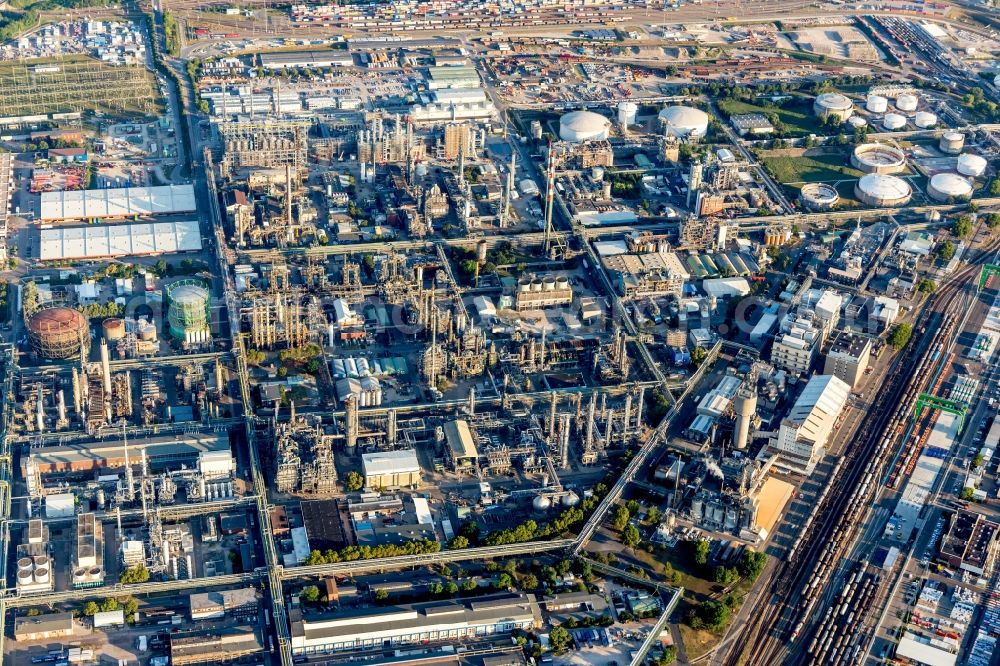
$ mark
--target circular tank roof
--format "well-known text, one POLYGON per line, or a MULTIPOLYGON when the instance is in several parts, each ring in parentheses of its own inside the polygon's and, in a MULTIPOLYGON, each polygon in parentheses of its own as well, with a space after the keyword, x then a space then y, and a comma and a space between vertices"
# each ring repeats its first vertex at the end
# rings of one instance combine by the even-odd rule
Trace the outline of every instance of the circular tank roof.
POLYGON ((680 136, 693 135, 697 136, 704 135, 707 131, 710 117, 703 111, 693 107, 685 106, 670 106, 661 110, 658 115, 659 121, 663 123, 668 133, 680 136))
POLYGON ((914 120, 915 125, 920 128, 930 128, 937 124, 937 116, 933 113, 921 111, 917 113, 914 120))
POLYGON ((906 119, 903 115, 892 113, 884 115, 883 121, 883 125, 886 129, 893 130, 900 129, 906 125, 906 119))
POLYGON ((841 93, 830 92, 819 95, 816 100, 816 104, 828 109, 835 110, 845 110, 853 107, 851 100, 841 93))
POLYGON ((909 196, 911 189, 906 181, 896 176, 874 173, 863 176, 858 182, 858 188, 870 197, 885 200, 901 199, 909 196))
POLYGON ((977 177, 982 175, 986 171, 988 164, 987 160, 981 156, 969 153, 966 153, 959 156, 957 163, 957 169, 960 174, 967 176, 977 177))
POLYGON ((955 173, 947 172, 935 174, 930 180, 928 189, 933 197, 936 193, 945 198, 952 197, 966 197, 972 194, 973 188, 972 184, 965 178, 955 173))
POLYGON ((208 290, 201 286, 193 284, 183 284, 168 290, 168 295, 171 300, 176 303, 192 304, 207 301, 209 295, 208 290))
POLYGON ((66 307, 53 307, 40 310, 30 317, 27 325, 30 332, 37 333, 51 333, 86 330, 87 325, 87 319, 82 313, 74 309, 66 307))
POLYGON ((583 141, 593 139, 603 139, 607 137, 611 122, 602 115, 588 111, 583 110, 567 113, 560 118, 560 139, 567 141, 583 141))

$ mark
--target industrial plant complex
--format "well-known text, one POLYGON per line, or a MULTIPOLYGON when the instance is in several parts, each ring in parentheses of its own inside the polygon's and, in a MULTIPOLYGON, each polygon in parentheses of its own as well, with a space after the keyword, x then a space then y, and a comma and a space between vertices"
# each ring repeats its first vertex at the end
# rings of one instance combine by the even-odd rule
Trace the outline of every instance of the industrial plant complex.
POLYGON ((1000 511, 998 500, 1000 292, 1000 40, 996 9, 979 3, 733 2, 589 2, 207 5, 180 0, 97 5, 59 0, 13 4, 0 13, 0 379, 5 397, 0 415, 0 650, 4 666, 177 666, 202 664, 451 666, 750 664, 988 666, 1000 660, 1000 511))

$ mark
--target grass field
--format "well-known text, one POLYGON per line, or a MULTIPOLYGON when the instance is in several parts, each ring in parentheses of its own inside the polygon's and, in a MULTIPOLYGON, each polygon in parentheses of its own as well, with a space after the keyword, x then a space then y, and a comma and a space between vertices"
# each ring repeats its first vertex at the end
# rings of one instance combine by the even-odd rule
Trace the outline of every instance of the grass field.
POLYGON ((796 156, 782 155, 762 155, 762 161, 776 179, 783 184, 818 182, 834 183, 846 179, 856 179, 861 177, 863 173, 852 167, 846 154, 839 153, 820 154, 796 156))
POLYGON ((728 115, 757 113, 774 114, 786 127, 789 137, 798 137, 823 133, 822 121, 813 114, 811 101, 796 98, 786 102, 783 107, 765 107, 738 100, 723 100, 718 103, 719 108, 724 114, 728 115))

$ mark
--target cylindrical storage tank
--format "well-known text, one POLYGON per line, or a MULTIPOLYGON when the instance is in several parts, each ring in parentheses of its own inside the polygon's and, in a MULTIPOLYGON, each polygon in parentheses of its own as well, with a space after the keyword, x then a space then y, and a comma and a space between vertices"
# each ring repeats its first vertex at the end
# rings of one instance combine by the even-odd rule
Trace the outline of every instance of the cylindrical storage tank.
POLYGON ((814 111, 816 115, 824 119, 833 117, 845 122, 853 113, 854 107, 850 99, 843 94, 830 92, 819 95, 814 102, 814 111))
POLYGON ((882 123, 885 129, 891 131, 896 131, 902 129, 906 124, 906 117, 900 114, 890 113, 884 116, 882 123))
POLYGON ((543 511, 548 510, 551 506, 551 501, 549 498, 542 496, 536 496, 532 503, 534 509, 538 511, 543 511))
POLYGON ((911 112, 916 111, 918 104, 918 99, 916 95, 905 93, 898 96, 895 103, 897 109, 906 112, 911 112))
POLYGON ((695 139, 705 136, 708 130, 709 118, 705 112, 697 108, 686 106, 669 106, 660 111, 658 115, 658 122, 665 136, 671 136, 683 139, 695 139))
POLYGON ((554 277, 549 276, 543 279, 543 291, 555 291, 556 286, 556 282, 554 277))
POLYGON ((619 125, 623 127, 630 125, 635 124, 638 107, 634 102, 624 101, 619 103, 617 108, 618 120, 619 125))
POLYGON ((33 569, 28 570, 18 570, 16 578, 18 585, 29 585, 34 582, 34 578, 33 569))
POLYGON ((938 121, 936 114, 924 111, 916 113, 914 120, 914 125, 919 128, 926 129, 934 127, 938 121))
POLYGON ((559 135, 562 140, 572 142, 582 142, 592 140, 603 140, 608 138, 611 123, 608 119, 599 114, 583 110, 565 114, 560 119, 559 135))
POLYGON ((151 323, 145 322, 138 325, 138 336, 140 340, 147 341, 155 341, 157 338, 156 327, 151 323))
POLYGON ((939 144, 939 149, 948 154, 959 154, 964 149, 965 141, 965 136, 958 132, 945 132, 941 137, 939 144))
POLYGON ((34 575, 35 582, 45 584, 50 582, 50 571, 48 567, 43 567, 35 570, 34 575))
POLYGON ((703 510, 703 501, 697 498, 692 500, 691 507, 692 516, 693 516, 695 520, 700 520, 702 516, 703 510))
POLYGON ((959 174, 975 178, 982 176, 986 171, 988 164, 987 160, 981 156, 969 153, 966 153, 959 156, 957 163, 957 170, 959 174))
POLYGON ((852 153, 851 160, 852 166, 865 173, 897 173, 904 170, 906 165, 905 153, 901 150, 892 146, 876 143, 868 143, 857 146, 852 153))
POLYGON ((949 172, 935 174, 930 179, 927 190, 928 195, 934 200, 943 202, 951 200, 964 199, 970 197, 973 191, 973 187, 970 181, 960 175, 949 172))
POLYGON ((72 308, 58 306, 38 310, 28 320, 27 325, 29 341, 34 352, 40 357, 50 359, 66 359, 80 356, 81 348, 85 352, 89 346, 90 335, 87 319, 82 313, 72 308))
POLYGON ((879 95, 869 95, 866 102, 866 108, 869 112, 881 114, 886 112, 888 108, 888 100, 886 97, 879 95))
POLYGON ((861 177, 855 187, 855 195, 864 204, 875 207, 892 207, 905 205, 910 199, 912 192, 910 185, 904 180, 896 176, 876 173, 872 173, 861 177))
POLYGON ((48 556, 35 556, 33 559, 33 565, 36 569, 40 567, 44 567, 48 566, 49 560, 48 556))
POLYGON ((33 562, 32 558, 28 557, 22 557, 17 562, 17 567, 19 572, 24 571, 30 572, 33 571, 33 562))
POLYGON ((102 321, 102 328, 105 339, 109 342, 115 342, 124 338, 126 330, 124 320, 119 318, 110 318, 102 321))
POLYGON ((87 574, 87 570, 83 568, 74 569, 72 576, 72 581, 74 585, 78 585, 84 583, 86 580, 87 574))
POLYGON ((858 128, 867 126, 868 122, 863 118, 859 116, 852 116, 847 121, 849 126, 853 128, 858 128))
POLYGON ((167 287, 166 292, 168 303, 168 320, 171 334, 175 339, 190 341, 204 340, 209 328, 209 292, 204 283, 194 280, 182 280, 167 287))
POLYGON ((808 183, 801 188, 800 193, 800 198, 803 205, 810 210, 817 211, 829 210, 839 202, 839 193, 833 186, 823 183, 808 183))

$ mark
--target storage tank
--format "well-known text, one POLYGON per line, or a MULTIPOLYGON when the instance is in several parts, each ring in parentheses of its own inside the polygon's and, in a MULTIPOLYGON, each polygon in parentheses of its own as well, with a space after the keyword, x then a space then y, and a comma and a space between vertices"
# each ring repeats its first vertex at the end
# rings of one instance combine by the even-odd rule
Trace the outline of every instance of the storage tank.
POLYGON ((833 117, 845 122, 853 113, 853 102, 843 94, 830 92, 819 95, 814 102, 814 111, 816 115, 823 118, 833 117))
POLYGON ((864 204, 875 207, 893 207, 905 205, 910 199, 912 192, 910 185, 904 180, 896 176, 876 173, 872 173, 861 177, 855 187, 855 195, 864 204))
POLYGON ((31 585, 34 581, 33 569, 24 571, 18 570, 16 578, 17 585, 31 585))
POLYGON ((138 326, 138 336, 140 340, 148 342, 157 341, 157 333, 156 326, 149 322, 141 322, 138 326))
POLYGON ((658 122, 664 135, 684 139, 695 139, 705 136, 708 130, 709 118, 705 112, 697 108, 688 106, 670 106, 661 110, 658 115, 658 122))
POLYGON ((57 306, 38 310, 27 321, 28 337, 32 350, 40 357, 48 359, 66 359, 80 356, 82 349, 85 353, 88 348, 90 336, 87 319, 81 312, 69 307, 57 306))
POLYGON ((885 129, 891 131, 896 131, 902 129, 906 124, 906 117, 900 114, 890 113, 884 116, 882 123, 885 129))
POLYGON ((74 586, 78 586, 84 584, 87 579, 87 570, 81 567, 74 569, 72 576, 72 582, 74 586))
POLYGON ((935 174, 930 180, 927 189, 928 196, 937 201, 946 201, 958 199, 964 199, 970 197, 973 191, 973 187, 970 181, 958 174, 949 172, 935 174))
POLYGON ((109 318, 102 321, 102 328, 105 339, 110 343, 117 342, 125 337, 126 330, 124 320, 119 318, 109 318))
POLYGON ((580 142, 592 140, 603 140, 608 138, 611 122, 602 115, 584 110, 567 113, 560 118, 560 126, 559 135, 562 140, 572 142, 580 142))
POLYGON ((874 113, 881 114, 886 112, 888 108, 888 100, 886 97, 879 95, 869 95, 866 102, 866 108, 869 112, 874 113))
POLYGON ((959 156, 957 163, 957 170, 959 174, 975 178, 982 176, 986 171, 988 164, 987 160, 981 156, 969 153, 966 153, 959 156))
POLYGON ((638 107, 634 102, 624 101, 619 103, 617 108, 618 122, 620 126, 625 127, 629 125, 635 124, 638 107))
POLYGON ((536 496, 533 500, 532 504, 534 509, 538 511, 543 511, 548 510, 551 506, 551 501, 548 497, 542 496, 536 496))
POLYGON ((876 143, 866 143, 856 147, 852 153, 851 160, 852 166, 865 173, 883 173, 887 174, 896 173, 904 170, 906 165, 905 154, 902 150, 888 145, 876 143))
POLYGON ((571 507, 575 506, 579 503, 580 499, 578 495, 575 492, 571 491, 563 496, 561 502, 564 507, 571 507))
POLYGON ((895 104, 898 109, 905 112, 911 112, 916 111, 918 104, 918 100, 917 96, 909 93, 905 93, 898 96, 895 104))
POLYGON ((50 583, 50 571, 48 567, 40 567, 35 570, 34 575, 34 579, 36 583, 45 584, 50 583))
POLYGON ((868 122, 863 118, 859 116, 851 116, 847 121, 849 126, 853 128, 859 128, 867 126, 868 122))
POLYGON ((179 341, 192 342, 199 342, 206 339, 209 329, 209 292, 204 283, 196 280, 182 280, 167 287, 166 294, 168 301, 168 319, 171 335, 179 341))
POLYGON ((914 120, 914 125, 919 128, 925 129, 934 127, 938 121, 936 114, 928 112, 922 111, 916 114, 914 120))
POLYGON ((965 142, 965 136, 958 132, 949 131, 944 133, 941 138, 939 144, 939 149, 944 153, 957 155, 963 150, 965 142))
POLYGON ((700 498, 696 498, 692 500, 691 509, 692 515, 695 520, 700 520, 703 514, 703 502, 700 498))

